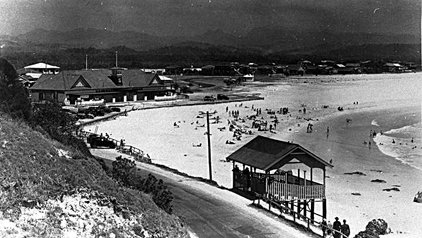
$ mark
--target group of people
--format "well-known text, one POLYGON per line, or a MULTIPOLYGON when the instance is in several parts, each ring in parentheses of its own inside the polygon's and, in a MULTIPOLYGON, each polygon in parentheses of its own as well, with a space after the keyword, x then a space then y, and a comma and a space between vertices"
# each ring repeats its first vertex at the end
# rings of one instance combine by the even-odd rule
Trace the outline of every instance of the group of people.
POLYGON ((350 233, 350 228, 345 219, 343 220, 343 224, 340 222, 338 217, 335 217, 335 221, 332 225, 330 221, 327 222, 324 218, 321 224, 323 235, 323 237, 344 238, 345 238, 349 237, 350 233))
POLYGON ((309 123, 308 122, 307 129, 307 133, 312 133, 313 131, 313 124, 309 123))
POLYGON ((240 110, 235 110, 231 111, 228 111, 229 115, 229 117, 232 116, 235 118, 238 118, 240 114, 239 111, 240 110))

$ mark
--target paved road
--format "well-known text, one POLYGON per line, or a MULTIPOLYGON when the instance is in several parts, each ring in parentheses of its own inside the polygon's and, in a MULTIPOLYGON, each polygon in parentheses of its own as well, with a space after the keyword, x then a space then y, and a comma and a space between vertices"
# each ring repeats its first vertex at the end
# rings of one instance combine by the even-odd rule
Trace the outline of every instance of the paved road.
POLYGON ((249 237, 257 238, 308 237, 313 237, 312 235, 301 232, 285 224, 280 226, 281 221, 271 217, 263 211, 255 210, 251 208, 247 210, 239 209, 239 205, 233 204, 233 201, 225 201, 233 197, 236 198, 238 195, 205 184, 200 186, 210 187, 209 191, 192 187, 192 183, 202 183, 195 180, 174 174, 152 165, 139 163, 138 166, 141 175, 146 176, 150 173, 154 175, 157 179, 163 179, 164 183, 168 186, 174 196, 173 203, 174 213, 183 219, 197 237, 204 238, 215 238, 222 237, 226 238, 249 237), (215 195, 214 192, 220 193, 221 191, 226 193, 228 197, 222 199, 221 195, 215 195))
POLYGON ((174 211, 176 215, 180 216, 200 238, 213 237, 255 237, 259 238, 272 237, 281 237, 281 236, 271 233, 265 224, 258 224, 246 214, 241 214, 241 212, 230 204, 223 200, 212 197, 200 191, 196 191, 184 186, 183 184, 175 184, 169 181, 168 185, 174 195, 174 211))

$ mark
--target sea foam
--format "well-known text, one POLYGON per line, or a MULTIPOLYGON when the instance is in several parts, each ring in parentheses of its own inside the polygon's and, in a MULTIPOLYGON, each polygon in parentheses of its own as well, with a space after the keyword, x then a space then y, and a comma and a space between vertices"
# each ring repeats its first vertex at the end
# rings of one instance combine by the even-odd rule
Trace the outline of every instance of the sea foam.
POLYGON ((421 123, 416 123, 418 124, 409 125, 399 128, 392 129, 383 133, 383 134, 378 133, 376 137, 373 138, 381 152, 415 168, 422 170, 422 147, 421 130, 422 128, 421 123))

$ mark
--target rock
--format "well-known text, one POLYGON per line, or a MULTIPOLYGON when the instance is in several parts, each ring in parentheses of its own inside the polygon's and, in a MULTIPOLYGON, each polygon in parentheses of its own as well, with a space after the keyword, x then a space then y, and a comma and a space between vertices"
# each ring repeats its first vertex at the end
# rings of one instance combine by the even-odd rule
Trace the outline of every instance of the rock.
POLYGON ((366 176, 366 174, 362 172, 358 171, 354 171, 356 172, 348 172, 343 174, 348 175, 355 175, 366 176))
POLYGON ((370 221, 366 227, 366 230, 372 230, 376 232, 377 234, 382 235, 387 234, 388 225, 386 221, 382 219, 373 219, 371 222, 370 221))
POLYGON ((370 234, 365 231, 363 231, 359 232, 357 235, 356 234, 354 238, 379 238, 379 235, 374 234, 370 234))
POLYGON ((377 179, 373 179, 375 180, 371 180, 371 182, 378 183, 386 183, 386 181, 385 180, 377 179))
POLYGON ((388 233, 388 225, 386 221, 382 219, 374 219, 368 223, 364 231, 359 232, 354 238, 379 238, 379 235, 384 235, 388 233))
POLYGON ((392 188, 388 188, 382 190, 384 191, 388 191, 386 192, 394 191, 398 191, 399 193, 400 189, 396 187, 392 188))

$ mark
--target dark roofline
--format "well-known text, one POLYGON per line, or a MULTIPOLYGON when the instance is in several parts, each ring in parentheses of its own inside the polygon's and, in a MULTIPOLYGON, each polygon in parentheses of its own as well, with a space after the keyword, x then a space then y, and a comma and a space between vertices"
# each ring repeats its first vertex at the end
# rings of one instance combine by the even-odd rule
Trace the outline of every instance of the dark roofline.
MULTIPOLYGON (((285 150, 278 153, 272 156, 274 160, 268 165, 266 167, 258 168, 266 171, 271 170, 272 167, 281 161, 288 156, 293 152, 299 149, 303 151, 318 162, 327 167, 333 168, 334 166, 319 157, 305 148, 297 144, 288 142, 281 141, 259 135, 232 153, 228 156, 227 155, 227 160, 230 160, 235 161, 240 163, 244 163, 245 162, 229 158, 232 157, 230 156, 242 150, 244 150, 244 147, 247 148, 248 144, 257 139, 261 139, 270 140, 283 143, 288 144, 289 147, 285 148, 285 150)), ((288 163, 285 163, 280 166, 282 166, 288 163)), ((247 164, 248 165, 252 166, 253 165, 247 164)))

